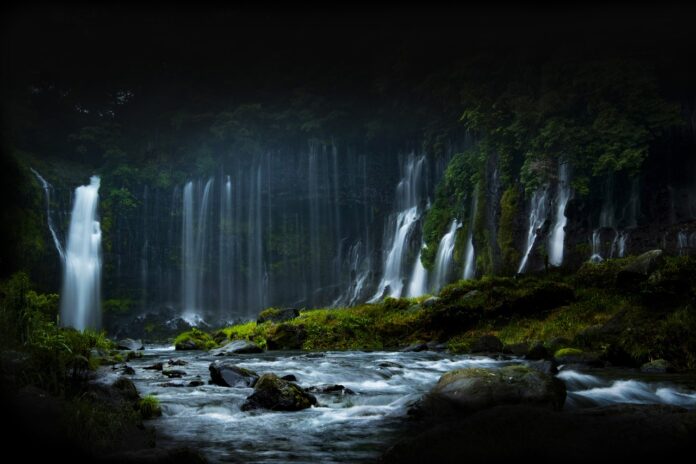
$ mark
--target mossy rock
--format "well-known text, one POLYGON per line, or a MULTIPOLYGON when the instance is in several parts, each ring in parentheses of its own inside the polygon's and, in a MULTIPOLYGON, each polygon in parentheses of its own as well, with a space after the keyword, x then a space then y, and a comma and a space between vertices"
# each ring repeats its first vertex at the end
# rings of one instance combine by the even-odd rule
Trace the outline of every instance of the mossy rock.
POLYGON ((176 350, 208 350, 216 347, 217 344, 211 335, 198 329, 194 328, 189 331, 183 333, 178 336, 177 337, 174 342, 176 350))
POLYGON ((263 374, 259 379, 254 386, 254 393, 248 397, 246 402, 242 406, 242 411, 247 411, 257 409, 267 409, 277 411, 296 411, 308 408, 317 404, 316 398, 311 394, 305 391, 297 385, 291 382, 281 379, 274 374, 263 374))
POLYGON ((559 379, 527 366, 513 365, 498 369, 478 368, 470 368, 451 371, 444 374, 433 389, 428 393, 417 407, 416 412, 420 415, 444 415, 468 413, 501 405, 520 404, 560 410, 564 403, 566 394, 565 385, 559 379))
POLYGON ((261 324, 265 322, 271 322, 278 323, 287 321, 298 317, 300 313, 297 308, 267 308, 259 314, 257 321, 258 324, 261 324))
POLYGON ((147 395, 139 400, 138 405, 138 409, 143 419, 152 419, 156 417, 160 417, 162 415, 162 411, 159 400, 158 398, 152 395, 147 395))

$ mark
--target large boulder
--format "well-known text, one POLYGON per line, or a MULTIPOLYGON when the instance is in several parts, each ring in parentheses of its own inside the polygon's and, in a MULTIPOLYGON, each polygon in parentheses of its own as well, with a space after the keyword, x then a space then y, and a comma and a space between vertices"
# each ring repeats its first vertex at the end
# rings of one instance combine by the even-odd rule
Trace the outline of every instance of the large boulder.
POLYGON ((267 345, 270 350, 286 350, 301 349, 308 335, 304 325, 294 325, 283 323, 276 327, 274 331, 267 337, 267 345))
POLYGON ((617 286, 624 288, 631 288, 637 284, 644 281, 664 263, 663 250, 657 249, 643 253, 622 268, 617 275, 617 286))
POLYGON ((299 316, 299 310, 296 308, 268 308, 260 313, 256 323, 260 324, 266 322, 271 322, 278 323, 293 319, 299 316))
POLYGON ((238 366, 229 361, 214 361, 209 367, 212 383, 219 386, 230 387, 253 387, 259 378, 255 372, 238 366))
POLYGON ((305 391, 296 384, 281 379, 274 374, 264 374, 259 378, 254 387, 254 393, 248 397, 246 402, 241 406, 243 411, 258 409, 266 409, 280 411, 296 411, 308 408, 317 404, 316 398, 311 394, 305 391))
POLYGON ((235 340, 219 348, 211 350, 210 353, 215 356, 223 356, 237 354, 247 354, 260 353, 265 350, 253 342, 245 340, 235 340))
POLYGON ((498 369, 478 368, 470 368, 451 371, 443 375, 435 386, 418 405, 415 412, 420 415, 432 416, 468 413, 500 405, 520 404, 559 410, 563 407, 566 395, 565 385, 559 379, 527 366, 513 365, 498 369))
POLYGON ((133 351, 144 350, 144 346, 141 339, 136 340, 129 338, 120 340, 117 344, 117 350, 126 350, 133 351))

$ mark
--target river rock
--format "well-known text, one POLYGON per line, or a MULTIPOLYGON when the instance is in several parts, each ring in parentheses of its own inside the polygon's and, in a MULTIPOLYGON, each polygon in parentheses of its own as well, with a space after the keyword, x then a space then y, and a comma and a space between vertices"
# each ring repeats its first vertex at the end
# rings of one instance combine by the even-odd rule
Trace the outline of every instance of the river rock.
POLYGON ((167 363, 171 366, 183 366, 188 364, 188 362, 184 360, 178 359, 169 359, 167 363))
POLYGON ((230 361, 214 361, 209 367, 212 383, 216 385, 227 387, 252 387, 258 381, 259 377, 256 373, 250 370, 237 366, 230 361))
POLYGON ((163 375, 169 378, 180 378, 186 375, 186 372, 181 370, 169 369, 164 369, 162 372, 163 375))
POLYGON ((124 365, 122 369, 122 373, 125 375, 135 375, 136 372, 135 371, 131 366, 125 365, 124 365))
POLYGON ((416 352, 427 351, 429 346, 425 343, 415 343, 401 349, 399 350, 402 352, 416 352))
POLYGON ((120 340, 117 344, 117 349, 120 350, 136 351, 140 350, 144 350, 144 346, 141 340, 136 340, 128 338, 120 340))
POLYGON ((296 376, 292 374, 288 374, 281 377, 282 381, 283 380, 294 382, 298 382, 296 381, 298 380, 296 376))
POLYGON ((163 363, 161 362, 157 362, 157 363, 144 367, 144 369, 149 370, 163 371, 163 363))
POLYGON ((471 353, 501 353, 503 350, 503 344, 499 338, 493 335, 484 335, 474 342, 471 348, 471 353))
POLYGON ((317 404, 316 398, 311 394, 303 390, 294 383, 282 380, 274 374, 269 373, 261 376, 254 386, 254 393, 248 397, 246 402, 242 405, 241 410, 246 411, 257 409, 266 409, 278 411, 296 411, 308 408, 317 404))
POLYGON ((256 323, 260 324, 266 322, 271 322, 278 323, 293 319, 299 317, 299 310, 296 308, 268 308, 260 313, 256 323))
POLYGON ((453 413, 467 413, 504 404, 521 404, 558 410, 562 408, 566 394, 565 385, 559 379, 529 367, 521 365, 511 365, 499 369, 477 368, 470 368, 451 371, 443 375, 435 386, 421 401, 414 412, 420 415, 449 415, 453 413))
POLYGON ((310 386, 304 390, 311 393, 334 394, 341 395, 341 396, 348 395, 355 395, 354 391, 342 385, 338 384, 331 385, 310 386))
POLYGON ((250 354, 263 352, 263 349, 255 343, 247 340, 235 340, 219 348, 211 350, 210 354, 214 356, 223 356, 237 354, 250 354))
POLYGON ((665 373, 674 372, 673 366, 667 361, 663 359, 657 359, 644 364, 640 368, 641 372, 648 373, 665 373))

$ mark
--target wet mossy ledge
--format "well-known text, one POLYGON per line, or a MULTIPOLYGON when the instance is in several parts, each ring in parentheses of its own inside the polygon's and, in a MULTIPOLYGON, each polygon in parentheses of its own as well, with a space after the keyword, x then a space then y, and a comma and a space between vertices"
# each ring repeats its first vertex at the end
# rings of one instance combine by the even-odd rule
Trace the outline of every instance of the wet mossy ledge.
POLYGON ((565 274, 555 270, 537 274, 513 277, 486 277, 476 280, 459 281, 446 287, 436 296, 427 295, 417 298, 387 298, 380 302, 344 308, 328 308, 296 311, 269 308, 260 315, 259 320, 206 332, 196 329, 180 334, 175 341, 177 349, 212 349, 236 340, 246 340, 268 350, 353 350, 446 349, 453 353, 494 352, 521 355, 542 349, 545 357, 568 361, 636 367, 658 359, 665 359, 676 369, 696 369, 696 259, 692 257, 665 257, 654 251, 643 255, 584 264, 575 274, 565 274))

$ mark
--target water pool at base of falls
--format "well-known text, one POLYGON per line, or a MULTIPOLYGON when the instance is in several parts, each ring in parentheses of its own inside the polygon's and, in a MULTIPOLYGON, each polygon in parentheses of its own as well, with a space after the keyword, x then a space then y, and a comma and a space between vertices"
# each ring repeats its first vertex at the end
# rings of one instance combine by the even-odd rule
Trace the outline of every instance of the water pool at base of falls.
MULTIPOLYGON (((373 462, 388 448, 405 428, 408 408, 434 385, 443 373, 457 368, 476 367, 498 368, 506 365, 524 362, 518 359, 497 360, 492 358, 429 352, 270 352, 259 354, 215 357, 202 352, 181 352, 162 346, 147 348, 142 358, 128 362, 136 370, 132 378, 141 395, 154 394, 160 399, 164 416, 148 423, 156 428, 158 444, 165 446, 189 446, 201 451, 211 462, 296 463, 373 462), (208 384, 210 363, 219 359, 233 360, 237 365, 261 373, 272 372, 279 376, 294 374, 300 387, 340 384, 356 394, 316 394, 320 406, 297 412, 278 412, 266 411, 244 412, 239 409, 254 389, 222 387, 208 384), (169 379, 159 371, 143 369, 150 365, 176 358, 188 364, 171 367, 186 373, 182 378, 169 379), (200 379, 205 384, 189 388, 189 381, 200 379)), ((696 409, 696 392, 679 386, 675 382, 683 383, 681 378, 666 376, 644 376, 632 371, 590 371, 562 370, 559 376, 568 387, 567 409, 605 405, 619 402, 672 404, 696 409)), ((686 382, 693 389, 694 383, 686 382)))

